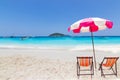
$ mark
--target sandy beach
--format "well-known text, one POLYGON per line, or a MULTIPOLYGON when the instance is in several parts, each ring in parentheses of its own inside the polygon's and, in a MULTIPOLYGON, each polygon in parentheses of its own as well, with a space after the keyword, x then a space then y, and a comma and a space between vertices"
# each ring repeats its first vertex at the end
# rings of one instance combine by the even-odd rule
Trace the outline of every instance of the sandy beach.
MULTIPOLYGON (((47 49, 13 49, 1 48, 0 51, 0 80, 88 80, 88 79, 91 80, 90 78, 92 77, 88 76, 82 76, 78 79, 76 73, 76 56, 91 56, 93 55, 91 50, 72 50, 60 49, 56 50, 52 49, 45 50, 47 49)), ((120 62, 118 59, 118 77, 114 76, 115 75, 111 76, 101 77, 100 71, 97 69, 95 70, 95 74, 93 75, 92 80, 120 80, 120 62)), ((100 63, 103 59, 104 56, 120 56, 118 52, 115 53, 107 51, 97 50, 96 49, 97 64, 97 68, 98 68, 98 63, 100 63)))
POLYGON ((0 0, 0 80, 120 80, 120 8, 120 0, 0 0), (101 70, 100 63, 103 61, 104 57, 117 57, 116 60, 112 58, 112 61, 108 59, 106 60, 106 64, 101 64, 105 67, 109 67, 110 71, 105 72, 109 74, 111 72, 116 75, 106 75, 108 76, 101 75, 102 70, 100 72, 99 66, 101 70), (90 58, 90 60, 86 59, 78 60, 77 56, 78 57, 90 58), (92 71, 90 72, 88 71, 91 69, 94 69, 94 75, 91 77, 92 71), (89 75, 80 75, 86 71, 85 74, 87 74, 87 70, 89 75), (117 59, 117 70, 116 68, 116 64, 113 66, 117 59), (83 72, 78 71, 78 69, 82 70, 83 72), (85 70, 87 66, 89 69, 85 70), (77 63, 79 60, 79 66, 77 63), (84 70, 83 69, 84 65, 85 66, 84 70))

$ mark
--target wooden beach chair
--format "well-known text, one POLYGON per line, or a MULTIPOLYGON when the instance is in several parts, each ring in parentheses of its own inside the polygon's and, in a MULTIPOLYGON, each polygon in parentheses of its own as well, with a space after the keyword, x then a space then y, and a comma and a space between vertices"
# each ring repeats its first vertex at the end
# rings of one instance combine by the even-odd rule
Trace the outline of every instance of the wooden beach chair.
POLYGON ((91 78, 94 73, 93 59, 93 57, 77 57, 77 75, 79 79, 79 76, 84 75, 91 75, 91 78))
POLYGON ((104 57, 103 61, 100 63, 99 71, 100 69, 101 71, 101 76, 104 76, 105 78, 105 75, 116 75, 117 77, 117 60, 120 58, 118 57, 104 57), (108 73, 109 72, 105 73, 107 70, 108 71, 110 72, 108 73), (105 71, 105 70, 106 70, 106 71, 105 71))

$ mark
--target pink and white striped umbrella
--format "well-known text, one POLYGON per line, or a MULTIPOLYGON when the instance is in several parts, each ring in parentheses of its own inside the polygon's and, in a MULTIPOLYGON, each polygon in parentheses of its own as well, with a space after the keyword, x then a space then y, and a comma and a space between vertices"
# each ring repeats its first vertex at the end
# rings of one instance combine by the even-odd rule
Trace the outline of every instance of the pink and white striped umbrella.
POLYGON ((72 30, 74 33, 87 32, 95 32, 99 30, 102 30, 108 28, 110 29, 111 27, 112 29, 113 23, 112 21, 101 18, 94 17, 96 18, 86 18, 78 21, 72 24, 68 29, 68 31, 72 30))
POLYGON ((91 32, 92 41, 93 49, 94 58, 95 66, 96 69, 96 61, 95 52, 94 43, 93 36, 93 32, 95 32, 99 30, 103 30, 107 28, 110 28, 108 29, 112 28, 113 24, 113 22, 112 21, 101 18, 94 17, 96 18, 86 18, 78 21, 72 24, 68 29, 68 31, 72 30, 74 33, 87 32, 91 32))

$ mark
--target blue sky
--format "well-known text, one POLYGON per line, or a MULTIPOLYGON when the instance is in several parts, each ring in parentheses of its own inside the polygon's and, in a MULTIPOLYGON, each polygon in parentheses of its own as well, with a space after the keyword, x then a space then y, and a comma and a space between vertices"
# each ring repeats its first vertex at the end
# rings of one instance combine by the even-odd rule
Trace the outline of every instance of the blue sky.
MULTIPOLYGON (((112 29, 108 29, 94 33, 94 35, 101 35, 99 36, 108 35, 120 35, 120 4, 120 0, 0 0, 0 36, 20 35, 37 36, 46 36, 52 33, 57 32, 58 32, 71 35, 77 35, 75 34, 67 31, 67 28, 72 24, 78 20, 89 17, 99 17, 108 19, 113 21, 114 23, 114 25, 112 29)), ((82 33, 80 34, 76 34, 79 35, 90 35, 90 33, 82 33)))

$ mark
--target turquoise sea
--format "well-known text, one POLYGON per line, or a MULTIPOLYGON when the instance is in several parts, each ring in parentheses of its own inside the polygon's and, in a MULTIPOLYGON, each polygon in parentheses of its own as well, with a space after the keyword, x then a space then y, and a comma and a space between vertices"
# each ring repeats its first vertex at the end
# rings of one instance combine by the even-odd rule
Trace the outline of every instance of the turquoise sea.
MULTIPOLYGON (((40 37, 27 37, 29 38, 25 37, 27 38, 17 37, 0 37, 0 46, 6 46, 4 45, 8 46, 7 45, 9 46, 11 45, 14 46, 12 45, 16 46, 14 45, 20 46, 18 45, 33 46, 47 46, 45 47, 50 46, 68 46, 83 45, 91 45, 92 41, 91 40, 91 36, 83 36, 77 37, 79 36, 71 37, 46 37, 42 36, 40 37)), ((116 45, 120 45, 120 36, 96 36, 95 35, 94 40, 95 45, 102 45, 106 44, 109 45, 113 44, 116 45)))

